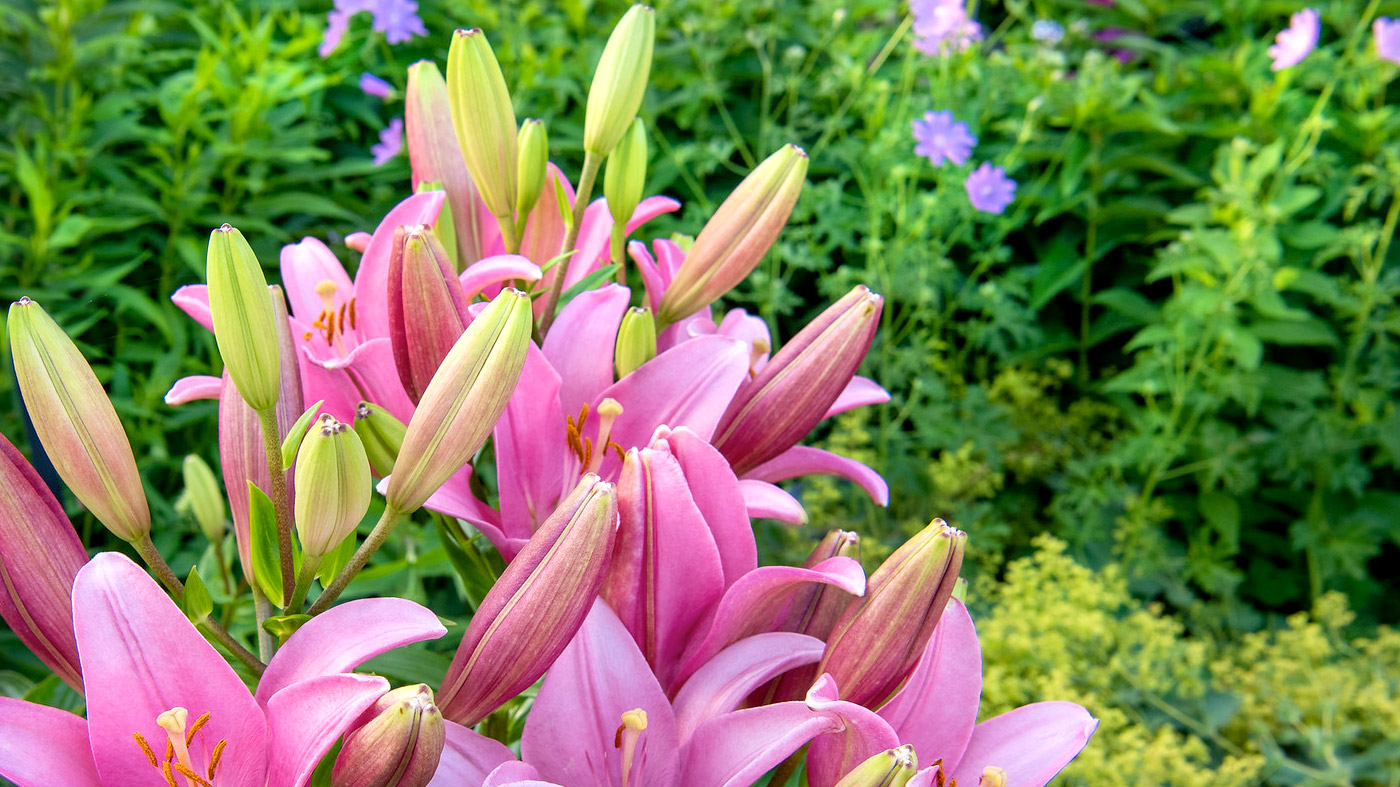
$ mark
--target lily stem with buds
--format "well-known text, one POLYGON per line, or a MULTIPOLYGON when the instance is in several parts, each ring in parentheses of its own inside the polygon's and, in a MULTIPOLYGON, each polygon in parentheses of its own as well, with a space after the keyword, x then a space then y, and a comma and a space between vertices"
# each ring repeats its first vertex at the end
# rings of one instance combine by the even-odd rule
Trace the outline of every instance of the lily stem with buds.
POLYGON ((385 510, 369 535, 346 566, 326 588, 308 610, 308 614, 313 616, 325 611, 363 568, 392 532, 405 515, 391 506, 386 506, 385 510))
MULTIPOLYGON (((582 220, 604 157, 590 151, 586 153, 576 195, 572 219, 561 252, 565 254, 574 248, 580 232, 582 220)), ((570 261, 566 259, 557 268, 547 299, 546 306, 541 318, 540 331, 541 338, 546 334, 555 317, 555 312, 565 286, 565 280, 570 261)))
MULTIPOLYGON (((184 584, 166 562, 147 535, 137 541, 131 542, 140 557, 145 561, 157 578, 170 592, 177 602, 183 604, 184 594, 184 584)), ((207 619, 197 626, 224 646, 227 651, 260 677, 266 667, 262 662, 242 645, 219 623, 211 619, 207 619)))
POLYGON ((293 594, 295 569, 291 538, 292 520, 281 448, 282 439, 274 408, 257 411, 261 423, 268 469, 271 480, 271 497, 276 515, 278 545, 284 598, 289 598, 293 594))

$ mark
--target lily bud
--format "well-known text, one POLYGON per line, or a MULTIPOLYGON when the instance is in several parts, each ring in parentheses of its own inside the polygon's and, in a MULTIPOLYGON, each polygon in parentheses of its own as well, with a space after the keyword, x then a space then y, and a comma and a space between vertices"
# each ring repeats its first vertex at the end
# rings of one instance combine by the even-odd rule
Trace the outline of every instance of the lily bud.
POLYGON ((73 342, 38 304, 26 297, 10 305, 8 323, 13 361, 19 388, 41 444, 63 481, 102 524, 121 539, 135 542, 150 533, 150 513, 131 447, 118 418, 99 381, 73 342))
POLYGON ((848 384, 868 350, 880 320, 883 299, 863 286, 857 286, 796 334, 733 399, 715 431, 713 445, 723 453, 740 476, 791 448, 817 425, 848 384))
POLYGON ((334 551, 356 527, 368 509, 372 488, 369 465, 365 450, 355 431, 329 414, 323 414, 304 438, 297 455, 295 477, 298 490, 294 509, 296 529, 303 550, 308 556, 319 557, 334 551))
POLYGON ((852 602, 837 621, 817 673, 828 673, 840 688, 845 699, 874 709, 889 698, 914 668, 948 603, 963 560, 966 535, 937 518, 898 549, 869 578, 865 596, 852 602))
POLYGON ((445 248, 431 228, 424 225, 402 226, 396 228, 390 260, 387 297, 391 344, 396 367, 406 393, 416 406, 434 374, 469 322, 465 294, 445 248))
POLYGON ((791 214, 801 190, 808 167, 808 156, 799 146, 788 144, 760 163, 724 201, 696 238, 659 305, 658 320, 664 325, 669 325, 711 304, 743 280, 760 261, 776 239, 791 214))
POLYGON ((522 371, 531 333, 533 316, 529 295, 513 288, 506 288, 471 322, 443 361, 427 387, 405 433, 405 437, 386 492, 386 503, 404 514, 416 510, 483 445, 510 398, 522 371))
POLYGON ((185 456, 183 464, 183 477, 185 485, 184 499, 190 513, 206 537, 212 542, 221 542, 225 532, 225 508, 224 499, 214 472, 202 458, 194 454, 185 456))
POLYGON ((621 140, 608 156, 604 184, 604 192, 615 228, 625 228, 640 203, 645 183, 647 156, 647 146, 644 126, 640 118, 634 118, 621 140))
POLYGON ((262 268, 251 248, 238 230, 226 224, 211 232, 207 260, 207 271, 209 306, 216 340, 222 359, 241 395, 256 410, 266 410, 275 406, 279 395, 281 358, 277 341, 278 330, 273 304, 262 268))
POLYGON ((607 155, 615 148, 640 108, 651 69, 655 32, 654 10, 648 6, 633 5, 624 15, 612 32, 598 64, 588 95, 585 119, 584 144, 585 151, 599 155, 607 155))
POLYGON ((405 132, 415 191, 423 183, 439 182, 446 194, 457 249, 456 264, 463 268, 487 256, 480 210, 481 196, 466 167, 453 126, 453 118, 445 80, 434 61, 422 60, 409 66, 405 100, 405 132))
POLYGON ((602 586, 614 543, 619 518, 615 487, 589 472, 535 532, 484 598, 467 629, 438 694, 445 718, 470 727, 536 681, 559 656, 582 624, 602 586))
POLYGON ((446 727, 441 713, 435 705, 432 691, 425 685, 419 684, 386 692, 364 715, 369 720, 347 735, 333 768, 331 779, 331 787, 425 787, 435 774, 446 740, 446 727))
POLYGON ((500 220, 510 220, 517 201, 517 126, 509 92, 493 51, 481 29, 456 30, 449 52, 447 80, 453 123, 466 165, 490 212, 500 220))
POLYGON ((531 211, 539 200, 546 183, 548 160, 548 144, 547 131, 542 120, 527 118, 521 126, 518 138, 518 163, 519 185, 516 207, 517 222, 523 226, 531 211))
POLYGON ((353 427, 356 433, 360 437, 373 473, 382 478, 391 474, 406 432, 406 426, 388 411, 382 407, 362 400, 357 406, 353 427))
POLYGON ((87 561, 87 553, 57 499, 19 451, 0 434, 0 615, 25 645, 48 667, 80 694, 84 691, 73 627, 72 586, 77 573, 87 561))
POLYGON ((913 747, 907 744, 877 754, 864 761, 839 781, 835 787, 904 787, 917 772, 917 758, 913 747))
POLYGON ((649 309, 644 307, 631 307, 624 316, 621 323, 615 347, 615 366, 619 380, 655 357, 657 353, 657 339, 655 322, 649 309))

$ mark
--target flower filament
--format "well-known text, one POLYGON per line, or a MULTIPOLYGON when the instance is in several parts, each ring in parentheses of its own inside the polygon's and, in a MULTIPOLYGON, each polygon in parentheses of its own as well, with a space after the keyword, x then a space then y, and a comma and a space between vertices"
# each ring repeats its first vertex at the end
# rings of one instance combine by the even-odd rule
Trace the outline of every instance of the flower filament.
POLYGON ((163 758, 157 758, 156 752, 140 732, 133 732, 132 737, 145 755, 150 765, 158 770, 168 787, 182 787, 176 779, 177 774, 185 780, 185 787, 212 787, 227 743, 227 739, 220 739, 211 752, 208 764, 202 775, 194 762, 189 749, 196 736, 209 721, 211 714, 206 712, 187 725, 189 711, 182 707, 176 707, 157 715, 156 722, 166 733, 166 741, 163 758))

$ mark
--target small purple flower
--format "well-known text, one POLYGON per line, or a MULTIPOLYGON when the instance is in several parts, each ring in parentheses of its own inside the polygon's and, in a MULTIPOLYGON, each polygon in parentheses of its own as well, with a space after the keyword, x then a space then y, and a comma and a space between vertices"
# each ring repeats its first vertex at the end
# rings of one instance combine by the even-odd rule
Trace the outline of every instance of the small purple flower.
POLYGON ((323 40, 319 46, 318 51, 322 58, 327 58, 340 44, 348 28, 351 14, 337 8, 329 12, 327 19, 327 25, 324 33, 323 40))
POLYGON ((1310 7, 1291 15, 1289 27, 1276 35, 1275 44, 1269 47, 1268 54, 1273 59, 1272 70, 1278 71, 1300 63, 1316 46, 1320 33, 1320 18, 1318 12, 1310 7))
POLYGON ((394 90, 393 86, 386 81, 368 72, 363 72, 360 78, 359 86, 364 93, 383 99, 387 99, 393 94, 394 90))
POLYGON ((403 148, 403 136, 404 124, 402 118, 394 118, 389 124, 379 135, 379 143, 371 147, 374 166, 381 166, 400 154, 403 148))
POLYGON ((1015 182, 1007 177, 1004 168, 985 162, 966 177, 965 186, 970 202, 976 210, 1000 215, 1013 200, 1017 186, 1015 182))
POLYGON ((916 37, 914 43, 915 48, 930 56, 939 55, 949 51, 963 51, 973 42, 982 40, 982 29, 978 23, 969 18, 963 0, 910 0, 910 10, 914 17, 912 29, 916 37))
POLYGON ((915 118, 912 123, 914 137, 917 142, 914 151, 916 155, 927 157, 934 166, 940 166, 947 160, 956 165, 964 164, 977 140, 970 132, 966 123, 956 122, 951 111, 926 111, 922 120, 915 118))
POLYGON ((1041 19, 1034 22, 1031 31, 1032 39, 1050 46, 1055 46, 1065 37, 1065 28, 1060 24, 1052 20, 1041 19))
POLYGON ((389 45, 407 42, 415 36, 426 36, 427 32, 422 19, 417 15, 418 3, 414 0, 375 0, 369 5, 374 17, 373 30, 384 33, 389 45))
POLYGON ((1384 17, 1378 17, 1373 24, 1373 31, 1377 55, 1382 59, 1395 64, 1400 64, 1400 19, 1395 19, 1384 17))

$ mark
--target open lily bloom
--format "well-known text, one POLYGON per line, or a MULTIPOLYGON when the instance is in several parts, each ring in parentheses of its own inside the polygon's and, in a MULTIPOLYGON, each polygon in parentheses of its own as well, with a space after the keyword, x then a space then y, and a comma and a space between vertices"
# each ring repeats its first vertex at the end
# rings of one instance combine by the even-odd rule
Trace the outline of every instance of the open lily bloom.
POLYGON ((78 573, 74 586, 75 629, 87 703, 87 719, 58 709, 0 697, 0 774, 21 787, 144 787, 181 783, 233 787, 301 787, 336 740, 389 688, 385 679, 348 672, 369 657, 408 643, 442 636, 446 631, 428 609, 403 599, 369 599, 345 604, 305 624, 268 665, 255 695, 148 575, 122 554, 101 552, 78 573))
POLYGON ((815 787, 832 787, 845 774, 868 757, 899 744, 912 744, 921 763, 942 763, 922 770, 910 784, 925 787, 944 783, 936 778, 940 766, 945 778, 956 778, 959 784, 976 785, 987 767, 1001 769, 1010 787, 1043 787, 1085 747, 1099 723, 1078 704, 1060 701, 1032 703, 977 724, 982 682, 982 660, 976 631, 963 603, 954 599, 943 614, 918 663, 900 691, 877 711, 884 729, 866 738, 827 736, 814 741, 807 759, 809 783, 815 787))

